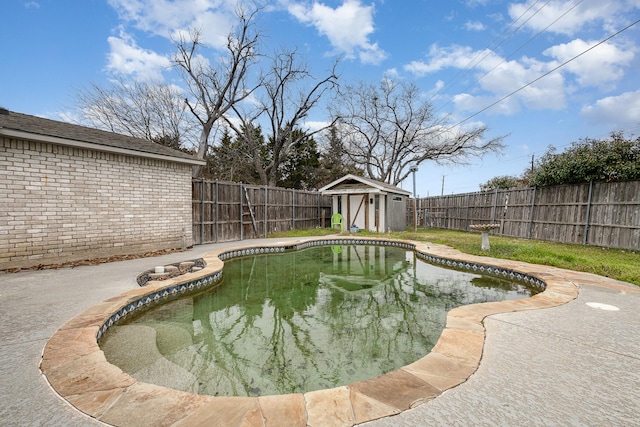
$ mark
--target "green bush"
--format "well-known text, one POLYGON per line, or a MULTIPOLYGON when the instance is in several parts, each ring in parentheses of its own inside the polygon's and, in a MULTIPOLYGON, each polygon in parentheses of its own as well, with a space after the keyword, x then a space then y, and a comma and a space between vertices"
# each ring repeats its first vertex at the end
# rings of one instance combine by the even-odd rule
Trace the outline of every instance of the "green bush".
POLYGON ((558 154, 552 146, 539 161, 537 166, 530 178, 530 185, 535 186, 547 186, 595 181, 616 181, 640 179, 640 137, 634 140, 625 138, 622 132, 614 133, 607 139, 602 140, 584 139, 579 142, 574 142, 568 150, 558 154))

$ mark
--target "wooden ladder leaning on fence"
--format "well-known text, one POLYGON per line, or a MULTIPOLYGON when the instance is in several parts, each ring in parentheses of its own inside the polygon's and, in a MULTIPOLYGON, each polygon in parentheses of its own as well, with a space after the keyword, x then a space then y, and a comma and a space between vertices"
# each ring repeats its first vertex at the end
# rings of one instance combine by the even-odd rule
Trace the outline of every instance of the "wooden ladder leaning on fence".
POLYGON ((254 213, 253 208, 250 201, 247 189, 248 188, 244 187, 245 199, 246 197, 247 204, 251 218, 254 231, 255 235, 258 236, 258 233, 256 221, 254 213))

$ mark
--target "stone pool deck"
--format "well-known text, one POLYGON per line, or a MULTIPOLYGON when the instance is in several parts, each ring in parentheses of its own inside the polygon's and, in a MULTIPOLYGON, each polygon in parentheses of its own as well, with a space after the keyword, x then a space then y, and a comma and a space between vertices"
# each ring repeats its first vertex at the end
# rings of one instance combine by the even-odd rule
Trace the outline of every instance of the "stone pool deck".
MULTIPOLYGON (((364 423, 368 426, 475 425, 640 425, 640 317, 640 288, 598 276, 552 268, 464 255, 443 246, 425 244, 417 249, 436 255, 500 266, 528 273, 547 281, 548 289, 542 294, 526 300, 484 304, 457 308, 450 313, 445 331, 433 351, 418 362, 378 378, 328 390, 293 395, 252 398, 230 398, 193 395, 138 382, 105 361, 94 340, 101 318, 125 300, 146 290, 137 287, 136 275, 155 266, 201 257, 207 253, 239 246, 239 241, 199 247, 186 252, 158 257, 67 269, 0 274, 0 390, 4 402, 0 407, 0 425, 41 425, 89 426, 102 424, 142 426, 147 425, 345 426, 364 423), (37 368, 41 361, 46 377, 65 400, 55 394, 37 368), (72 407, 67 401, 94 417, 85 416, 72 407)), ((242 242, 243 246, 307 240, 303 239, 262 239, 242 242)), ((216 268, 216 260, 210 259, 210 268, 216 268)))

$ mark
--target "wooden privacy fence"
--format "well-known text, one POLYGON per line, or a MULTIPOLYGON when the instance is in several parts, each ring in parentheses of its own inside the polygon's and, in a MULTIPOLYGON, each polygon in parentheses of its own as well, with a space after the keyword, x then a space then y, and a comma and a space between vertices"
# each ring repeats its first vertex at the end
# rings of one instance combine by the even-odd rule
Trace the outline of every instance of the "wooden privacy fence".
MULTIPOLYGON (((619 182, 596 182, 548 187, 519 188, 423 198, 416 201, 419 224, 429 227, 469 231, 469 224, 497 223, 502 226, 493 234, 531 239, 569 243, 640 250, 640 180, 619 182)), ((407 204, 407 224, 413 224, 413 198, 407 204)))
POLYGON ((315 191, 307 191, 198 179, 192 181, 192 194, 193 238, 195 244, 200 244, 239 240, 250 238, 264 237, 273 232, 328 226, 331 214, 331 196, 323 196, 315 191))

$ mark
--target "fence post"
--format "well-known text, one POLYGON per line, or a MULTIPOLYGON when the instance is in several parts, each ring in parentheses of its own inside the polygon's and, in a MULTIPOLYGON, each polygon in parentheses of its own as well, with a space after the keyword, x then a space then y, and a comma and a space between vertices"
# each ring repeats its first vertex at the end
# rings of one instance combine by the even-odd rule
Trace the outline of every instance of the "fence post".
POLYGON ((205 222, 204 217, 205 209, 204 204, 205 206, 205 180, 206 179, 202 178, 201 183, 201 202, 200 200, 201 206, 200 228, 200 244, 204 244, 204 232, 205 222))
POLYGON ((244 236, 243 235, 243 203, 242 199, 243 193, 243 184, 241 181, 239 184, 239 197, 240 195, 239 204, 239 208, 240 228, 240 240, 243 240, 244 236))
POLYGON ((293 189, 291 189, 291 195, 292 199, 291 204, 292 208, 291 215, 291 229, 294 230, 295 230, 295 190, 293 189))
POLYGON ((428 212, 430 204, 430 201, 428 197, 424 199, 424 205, 426 205, 422 208, 423 210, 423 228, 426 229, 428 228, 428 212))
POLYGON ((320 224, 320 228, 323 228, 324 224, 322 223, 321 222, 321 218, 320 199, 320 194, 318 191, 317 196, 317 219, 320 224))
POLYGON ((494 192, 494 202, 492 210, 492 223, 495 223, 496 219, 497 202, 498 196, 498 188, 496 188, 494 192))
POLYGON ((528 233, 528 239, 531 239, 533 225, 534 223, 534 213, 535 207, 536 191, 536 187, 534 186, 533 188, 532 203, 530 211, 530 221, 528 233))
POLYGON ((268 187, 266 184, 264 189, 265 191, 264 216, 264 237, 266 238, 268 234, 268 187))
POLYGON ((467 193, 465 194, 466 202, 466 214, 465 227, 465 231, 469 231, 469 214, 470 198, 469 193, 467 193))
POLYGON ((215 225, 214 223, 215 231, 215 242, 217 243, 219 239, 219 183, 217 179, 216 178, 215 185, 215 225))
POLYGON ((583 237, 583 245, 587 245, 590 219, 590 213, 592 202, 592 200, 593 180, 590 180, 589 186, 588 199, 586 213, 585 223, 583 237))
POLYGON ((503 212, 501 216, 500 229, 500 234, 504 235, 504 225, 506 221, 506 219, 509 203, 511 192, 510 190, 505 190, 504 208, 503 212))
POLYGON ((440 196, 442 199, 442 203, 444 207, 443 226, 443 228, 447 229, 451 228, 449 226, 449 200, 448 196, 440 196))

